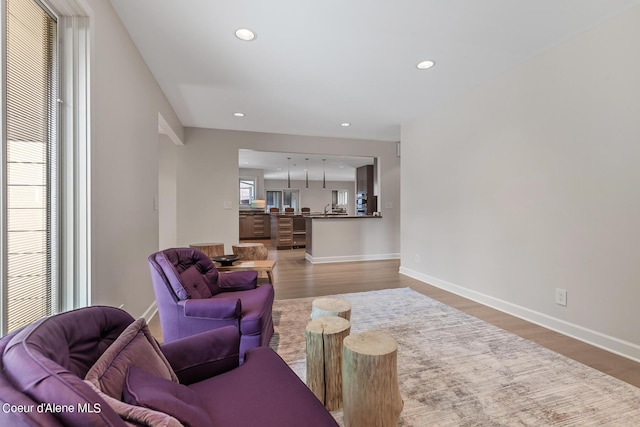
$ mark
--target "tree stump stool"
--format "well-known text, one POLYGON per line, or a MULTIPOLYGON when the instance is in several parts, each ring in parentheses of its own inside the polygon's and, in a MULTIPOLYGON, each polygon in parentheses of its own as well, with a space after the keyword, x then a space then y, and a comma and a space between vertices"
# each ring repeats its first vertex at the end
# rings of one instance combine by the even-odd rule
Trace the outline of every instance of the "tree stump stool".
POLYGON ((342 405, 342 347, 344 338, 350 334, 350 322, 343 318, 335 316, 324 316, 309 322, 306 328, 306 382, 308 387, 324 405, 329 411, 339 409, 342 405))
POLYGON ((197 243, 195 244, 190 244, 189 247, 200 251, 204 253, 207 257, 212 258, 212 257, 225 255, 224 250, 224 243, 197 243))
POLYGON ((351 304, 347 301, 342 299, 330 297, 316 298, 312 303, 312 309, 311 318, 312 320, 322 316, 336 316, 341 317, 347 320, 350 320, 351 308, 351 304))
MULTIPOLYGON (((264 244, 260 243, 240 243, 238 244, 232 245, 233 254, 239 256, 239 260, 243 261, 266 260, 268 256, 268 251, 264 244)), ((259 277, 264 277, 262 272, 258 272, 259 277)))
POLYGON ((267 259, 268 255, 268 251, 262 243, 241 243, 232 245, 233 254, 239 256, 239 259, 244 261, 257 260, 263 260, 267 259))
POLYGON ((391 336, 382 331, 371 331, 348 336, 344 339, 342 372, 343 394, 344 410, 343 408, 344 423, 345 427, 374 426, 397 426, 400 414, 403 408, 403 403, 398 386, 397 371, 397 344, 391 336))

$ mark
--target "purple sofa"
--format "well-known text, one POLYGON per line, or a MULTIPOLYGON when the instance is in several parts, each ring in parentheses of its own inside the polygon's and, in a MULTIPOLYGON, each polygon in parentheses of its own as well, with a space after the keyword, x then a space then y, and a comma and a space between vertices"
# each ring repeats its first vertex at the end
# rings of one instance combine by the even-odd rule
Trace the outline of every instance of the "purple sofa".
POLYGON ((267 346, 274 331, 272 319, 272 306, 274 298, 274 290, 272 284, 263 284, 257 287, 257 271, 218 272, 211 260, 203 253, 191 248, 172 248, 155 253, 148 257, 164 342, 169 342, 198 333, 230 325, 236 326, 240 331, 240 360, 243 360, 245 351, 254 347, 267 346))
MULTIPOLYGON (((0 339, 0 426, 122 426, 127 425, 106 402, 83 379, 98 359, 134 320, 129 314, 117 308, 96 306, 67 312, 42 319, 0 339)), ((305 385, 274 351, 265 346, 247 351, 244 365, 238 366, 239 338, 236 327, 224 327, 160 346, 160 350, 174 371, 180 383, 157 379, 149 380, 147 386, 151 388, 151 393, 159 395, 166 391, 164 384, 185 389, 187 394, 175 393, 170 397, 175 399, 190 395, 196 396, 205 418, 196 425, 258 427, 280 426, 337 426, 335 420, 305 385)), ((196 402, 182 400, 180 404, 170 403, 162 407, 164 412, 176 411, 188 419, 187 413, 196 402)))

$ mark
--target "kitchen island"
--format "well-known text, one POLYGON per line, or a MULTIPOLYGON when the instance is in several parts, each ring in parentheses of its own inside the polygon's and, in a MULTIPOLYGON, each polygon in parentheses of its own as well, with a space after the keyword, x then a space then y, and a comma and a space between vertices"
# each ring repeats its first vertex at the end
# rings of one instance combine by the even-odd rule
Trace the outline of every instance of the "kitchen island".
POLYGON ((380 253, 379 248, 387 247, 387 243, 380 240, 384 238, 380 230, 382 217, 370 215, 355 216, 349 215, 310 215, 306 217, 306 253, 305 258, 312 263, 344 262, 389 259, 397 258, 399 254, 380 253))

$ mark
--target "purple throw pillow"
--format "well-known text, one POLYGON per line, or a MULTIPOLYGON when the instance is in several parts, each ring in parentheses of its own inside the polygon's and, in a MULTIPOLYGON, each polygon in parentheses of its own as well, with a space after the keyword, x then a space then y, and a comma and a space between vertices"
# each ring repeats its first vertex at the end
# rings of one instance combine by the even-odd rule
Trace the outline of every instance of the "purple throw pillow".
POLYGON ((165 413, 175 418, 188 427, 201 427, 212 426, 212 422, 204 409, 203 402, 197 394, 186 386, 163 378, 157 377, 132 365, 128 370, 123 391, 123 398, 126 403, 151 409, 165 413))

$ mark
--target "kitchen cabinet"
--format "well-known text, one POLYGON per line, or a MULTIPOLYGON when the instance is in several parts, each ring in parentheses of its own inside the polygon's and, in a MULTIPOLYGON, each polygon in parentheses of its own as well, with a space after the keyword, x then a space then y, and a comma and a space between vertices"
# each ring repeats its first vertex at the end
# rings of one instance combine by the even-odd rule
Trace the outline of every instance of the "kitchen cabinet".
POLYGON ((374 194, 374 182, 373 165, 368 165, 357 168, 356 173, 356 186, 357 190, 356 201, 356 209, 357 215, 372 215, 377 209, 377 198, 374 194))
POLYGON ((294 216, 293 221, 293 228, 292 232, 293 244, 294 247, 304 247, 306 243, 306 232, 305 217, 299 216, 294 216))
POLYGON ((239 239, 248 239, 252 238, 252 217, 249 215, 242 215, 242 213, 239 217, 239 239))
POLYGON ((245 214, 241 213, 239 217, 239 239, 265 239, 270 238, 270 215, 259 213, 254 214, 250 213, 245 214))
POLYGON ((357 168, 356 173, 357 193, 366 195, 364 196, 373 195, 373 165, 366 165, 361 167, 357 168))
POLYGON ((271 216, 271 235, 272 245, 279 249, 290 249, 294 247, 304 247, 306 243, 306 235, 305 218, 301 215, 275 214, 271 216))
POLYGON ((270 238, 270 215, 264 214, 260 215, 253 215, 252 222, 252 234, 253 238, 270 238))

